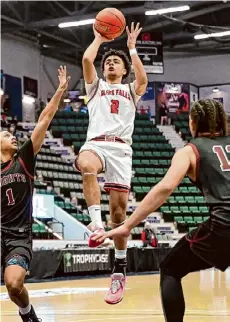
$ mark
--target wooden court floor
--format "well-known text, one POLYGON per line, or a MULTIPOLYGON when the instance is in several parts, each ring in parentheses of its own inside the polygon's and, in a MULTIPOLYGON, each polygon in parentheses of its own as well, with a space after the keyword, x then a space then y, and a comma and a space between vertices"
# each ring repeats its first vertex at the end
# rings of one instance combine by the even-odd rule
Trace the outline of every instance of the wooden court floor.
MULTIPOLYGON (((109 284, 109 278, 101 278, 78 280, 71 280, 33 284, 28 284, 27 286, 31 295, 31 300, 40 318, 45 322, 106 322, 115 321, 124 322, 145 321, 164 322, 159 293, 159 274, 151 275, 134 276, 128 277, 128 281, 126 293, 123 300, 120 304, 112 306, 105 303, 103 298, 109 284)), ((186 311, 184 322, 230 322, 230 269, 223 273, 213 270, 209 270, 198 273, 191 274, 185 278, 183 283, 184 287, 185 298, 187 302, 186 311)), ((21 321, 17 314, 17 309, 6 297, 6 290, 4 286, 1 287, 1 322, 12 322, 21 321)))

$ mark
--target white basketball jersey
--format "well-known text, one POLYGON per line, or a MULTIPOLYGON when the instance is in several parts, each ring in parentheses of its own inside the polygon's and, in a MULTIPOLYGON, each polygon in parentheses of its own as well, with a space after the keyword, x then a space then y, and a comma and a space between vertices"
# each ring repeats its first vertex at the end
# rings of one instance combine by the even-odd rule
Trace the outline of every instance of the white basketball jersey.
POLYGON ((140 97, 135 92, 134 83, 129 84, 109 84, 103 80, 96 77, 92 84, 85 83, 87 96, 88 99, 89 123, 87 135, 87 141, 102 135, 110 135, 119 137, 127 143, 132 145, 132 135, 134 127, 134 122, 136 110, 136 104, 140 97), (130 93, 130 87, 133 94, 130 93))

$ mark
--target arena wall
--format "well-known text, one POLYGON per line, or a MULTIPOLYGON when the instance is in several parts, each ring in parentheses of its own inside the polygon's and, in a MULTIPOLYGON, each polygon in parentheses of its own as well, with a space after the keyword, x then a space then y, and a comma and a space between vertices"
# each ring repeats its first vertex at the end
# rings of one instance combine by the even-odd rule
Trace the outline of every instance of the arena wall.
MULTIPOLYGON (((33 45, 13 39, 9 39, 4 36, 2 39, 1 49, 2 53, 2 69, 8 74, 19 77, 27 76, 38 80, 39 93, 42 100, 45 100, 49 94, 54 92, 54 88, 52 85, 43 68, 43 64, 55 86, 57 85, 57 78, 56 78, 58 66, 65 63, 65 57, 63 54, 63 61, 60 61, 46 57, 40 56, 39 49, 33 45)), ((203 85, 224 84, 230 82, 230 55, 200 56, 182 56, 182 54, 176 58, 166 52, 164 60, 164 75, 158 75, 148 74, 149 81, 159 81, 186 82, 201 86, 203 85)), ((72 78, 71 79, 70 88, 73 87, 82 75, 81 67, 76 66, 66 63, 67 66, 72 78)))

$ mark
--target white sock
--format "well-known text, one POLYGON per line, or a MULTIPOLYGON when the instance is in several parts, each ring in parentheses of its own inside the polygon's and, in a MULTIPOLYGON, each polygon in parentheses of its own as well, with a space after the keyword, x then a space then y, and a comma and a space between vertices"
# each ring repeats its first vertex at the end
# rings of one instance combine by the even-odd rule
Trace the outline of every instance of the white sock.
POLYGON ((30 303, 27 307, 23 308, 19 308, 19 310, 22 315, 28 314, 30 312, 31 308, 31 304, 30 303))
POLYGON ((126 258, 127 253, 127 249, 123 250, 117 250, 115 247, 115 258, 118 259, 122 259, 126 258))
POLYGON ((98 227, 103 228, 104 228, 102 221, 101 214, 101 206, 99 205, 93 205, 89 207, 88 208, 89 214, 92 222, 96 224, 97 224, 98 227))

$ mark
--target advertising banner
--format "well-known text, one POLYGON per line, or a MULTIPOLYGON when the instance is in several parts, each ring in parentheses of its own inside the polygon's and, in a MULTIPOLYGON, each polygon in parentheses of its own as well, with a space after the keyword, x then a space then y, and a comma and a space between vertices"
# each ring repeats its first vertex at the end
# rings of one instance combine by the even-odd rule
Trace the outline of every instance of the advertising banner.
POLYGON ((156 123, 162 123, 162 119, 168 123, 169 120, 174 120, 177 114, 188 112, 190 108, 189 103, 189 84, 173 83, 155 83, 156 99, 156 123))
POLYGON ((155 116, 155 99, 154 86, 154 82, 148 82, 148 85, 146 89, 146 93, 142 96, 137 105, 137 112, 140 114, 147 114, 151 117, 155 116))
POLYGON ((71 252, 69 249, 63 250, 63 256, 64 272, 66 273, 77 272, 98 271, 102 271, 111 270, 110 251, 109 249, 92 249, 86 248, 84 249, 78 249, 72 250, 71 248, 71 252))

